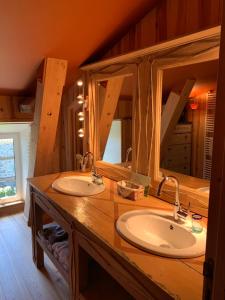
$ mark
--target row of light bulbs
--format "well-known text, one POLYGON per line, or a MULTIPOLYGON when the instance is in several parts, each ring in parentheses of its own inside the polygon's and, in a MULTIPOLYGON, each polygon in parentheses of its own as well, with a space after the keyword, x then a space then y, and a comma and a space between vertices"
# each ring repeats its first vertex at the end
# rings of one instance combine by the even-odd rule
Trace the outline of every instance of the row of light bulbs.
MULTIPOLYGON (((84 95, 84 89, 83 82, 80 78, 77 82, 78 90, 79 91, 77 96, 76 98, 78 102, 78 104, 82 105, 82 110, 78 112, 78 119, 80 122, 84 122, 85 118, 84 109, 85 102, 84 95)), ((85 137, 84 136, 84 129, 83 127, 78 130, 78 136, 81 138, 85 137)))

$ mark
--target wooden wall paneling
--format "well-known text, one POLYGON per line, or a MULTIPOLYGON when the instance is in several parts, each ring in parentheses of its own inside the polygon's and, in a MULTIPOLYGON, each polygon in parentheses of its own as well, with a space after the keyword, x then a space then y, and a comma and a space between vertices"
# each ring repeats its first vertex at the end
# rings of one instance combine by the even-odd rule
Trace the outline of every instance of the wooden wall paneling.
POLYGON ((122 85, 124 80, 124 76, 120 76, 113 78, 109 79, 107 84, 104 102, 101 112, 100 119, 100 125, 101 132, 100 147, 101 157, 103 156, 111 127, 118 101, 121 90, 122 85))
POLYGON ((224 90, 225 82, 225 15, 224 13, 225 1, 223 1, 223 15, 221 37, 218 78, 217 85, 216 108, 214 134, 212 168, 209 203, 208 228, 207 234, 206 257, 205 271, 212 271, 210 272, 205 272, 204 291, 204 299, 225 299, 225 217, 225 178, 224 174, 225 170, 225 124, 224 120, 225 104, 225 88, 224 90))
POLYGON ((190 1, 182 0, 165 0, 163 1, 159 1, 155 8, 150 11, 135 25, 131 27, 127 33, 108 50, 104 56, 106 58, 116 56, 147 47, 151 46, 157 43, 176 38, 182 35, 187 35, 201 30, 220 25, 221 21, 222 4, 222 0, 188 0, 190 1))
POLYGON ((67 66, 67 62, 63 60, 47 58, 45 62, 43 82, 43 95, 41 112, 40 121, 38 132, 38 137, 36 157, 34 173, 35 176, 47 174, 52 172, 52 160, 51 156, 53 155, 54 149, 57 130, 60 108, 62 92, 65 81, 67 66))
POLYGON ((192 123, 193 127, 192 136, 192 153, 191 157, 192 157, 191 175, 195 177, 202 178, 203 178, 203 174, 204 152, 204 147, 205 125, 205 121, 207 109, 207 93, 205 93, 195 97, 195 101, 196 100, 198 104, 198 108, 195 110, 188 109, 188 121, 192 123))
POLYGON ((63 144, 64 149, 61 154, 61 160, 63 163, 63 171, 73 170, 75 167, 75 145, 76 141, 78 138, 77 132, 74 131, 74 123, 73 121, 76 114, 76 112, 79 108, 80 106, 76 100, 75 93, 76 89, 76 85, 75 84, 68 89, 66 91, 63 95, 61 112, 62 116, 62 127, 61 131, 62 133, 62 137, 64 145, 63 144))
POLYGON ((12 118, 14 119, 18 119, 22 121, 25 120, 30 121, 33 119, 34 113, 34 107, 35 101, 34 97, 12 97, 12 118), (21 112, 19 108, 20 105, 25 105, 29 106, 31 111, 29 112, 21 112))
POLYGON ((11 97, 9 96, 0 96, 0 121, 5 121, 6 119, 6 121, 12 118, 12 110, 11 97))

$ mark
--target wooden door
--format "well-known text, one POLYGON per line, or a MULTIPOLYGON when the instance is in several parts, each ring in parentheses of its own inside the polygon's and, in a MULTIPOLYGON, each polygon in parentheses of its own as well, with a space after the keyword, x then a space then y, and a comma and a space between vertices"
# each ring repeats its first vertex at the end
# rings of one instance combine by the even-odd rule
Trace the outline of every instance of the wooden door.
MULTIPOLYGON (((225 50, 225 12, 223 11, 221 38, 220 51, 219 68, 217 88, 216 109, 215 121, 214 144, 213 148, 212 169, 209 205, 208 232, 207 236, 206 257, 204 268, 204 274, 205 278, 204 283, 204 300, 216 300, 225 299, 225 118, 225 50)), ((225 0, 223 0, 223 6, 225 9, 225 0)))

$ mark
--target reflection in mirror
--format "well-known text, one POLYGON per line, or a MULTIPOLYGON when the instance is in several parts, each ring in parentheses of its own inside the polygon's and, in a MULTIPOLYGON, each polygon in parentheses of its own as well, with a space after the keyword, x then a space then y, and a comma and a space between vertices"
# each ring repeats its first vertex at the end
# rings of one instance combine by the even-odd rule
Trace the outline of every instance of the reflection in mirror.
POLYGON ((212 163, 212 155, 216 93, 216 86, 217 70, 218 60, 206 62, 174 68, 166 69, 163 74, 162 104, 160 161, 160 171, 165 175, 177 173, 192 176, 190 177, 182 177, 187 179, 187 185, 205 193, 209 193, 209 185, 212 163), (192 177, 197 178, 194 181, 192 177))
POLYGON ((134 88, 133 87, 133 75, 122 76, 108 79, 108 80, 98 82, 98 95, 100 111, 100 133, 101 131, 100 142, 101 156, 103 161, 119 165, 127 168, 131 168, 132 154, 132 117, 133 95, 134 88))

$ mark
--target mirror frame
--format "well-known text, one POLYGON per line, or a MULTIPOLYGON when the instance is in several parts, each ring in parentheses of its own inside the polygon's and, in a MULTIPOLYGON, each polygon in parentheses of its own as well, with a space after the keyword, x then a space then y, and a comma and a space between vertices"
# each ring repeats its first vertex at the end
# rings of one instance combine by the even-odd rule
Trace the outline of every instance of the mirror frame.
MULTIPOLYGON (((219 48, 215 47, 210 51, 201 54, 196 57, 183 59, 181 60, 175 58, 156 61, 153 67, 153 81, 156 85, 155 93, 153 93, 154 116, 155 124, 152 143, 153 145, 153 149, 151 157, 151 183, 150 194, 157 197, 157 191, 159 184, 163 178, 160 169, 160 142, 161 120, 162 95, 163 81, 163 72, 168 69, 215 60, 219 59, 219 48)), ((200 182, 197 177, 186 175, 168 170, 168 173, 177 177, 180 182, 179 188, 180 194, 180 201, 186 208, 190 207, 191 210, 201 214, 202 215, 207 216, 208 212, 208 208, 209 194, 196 190, 200 182), (196 189, 185 184, 185 181, 191 181, 193 187, 196 183, 196 189)), ((174 203, 174 186, 169 183, 165 184, 164 192, 161 193, 160 198, 170 203, 174 203)))
MULTIPOLYGON (((113 180, 120 181, 118 180, 126 179, 130 178, 132 169, 125 168, 121 166, 107 162, 102 160, 100 148, 100 139, 98 139, 97 144, 97 149, 95 157, 95 165, 101 175, 105 176, 113 180)), ((134 112, 134 107, 136 92, 136 67, 134 62, 128 65, 124 62, 124 66, 121 70, 111 73, 103 73, 101 74, 97 72, 92 77, 95 83, 95 91, 96 103, 98 107, 96 107, 98 121, 100 119, 99 110, 100 112, 98 97, 98 85, 99 81, 107 80, 118 77, 124 77, 133 76, 135 84, 134 83, 133 91, 132 112, 134 112)), ((132 148, 134 141, 133 137, 134 131, 133 129, 134 125, 134 121, 132 117, 132 148)), ((111 65, 107 66, 110 67, 111 65)))

